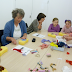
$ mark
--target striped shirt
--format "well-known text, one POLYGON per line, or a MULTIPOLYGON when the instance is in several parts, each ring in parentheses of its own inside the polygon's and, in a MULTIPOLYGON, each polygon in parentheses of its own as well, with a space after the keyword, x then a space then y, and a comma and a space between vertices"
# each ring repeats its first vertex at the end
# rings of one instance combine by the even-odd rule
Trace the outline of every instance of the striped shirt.
POLYGON ((35 19, 27 29, 27 34, 29 34, 34 31, 37 32, 39 30, 38 27, 39 23, 37 19, 35 19))

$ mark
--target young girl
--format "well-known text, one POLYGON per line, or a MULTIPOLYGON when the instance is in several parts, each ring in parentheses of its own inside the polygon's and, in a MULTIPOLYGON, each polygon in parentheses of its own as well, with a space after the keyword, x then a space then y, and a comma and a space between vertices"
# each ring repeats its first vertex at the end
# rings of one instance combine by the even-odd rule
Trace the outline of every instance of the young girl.
POLYGON ((52 25, 51 23, 48 29, 48 32, 59 32, 60 31, 60 27, 58 23, 59 19, 58 21, 58 18, 54 18, 52 22, 52 25))
POLYGON ((71 33, 72 32, 71 21, 72 20, 65 20, 65 25, 62 29, 61 32, 64 33, 71 33))

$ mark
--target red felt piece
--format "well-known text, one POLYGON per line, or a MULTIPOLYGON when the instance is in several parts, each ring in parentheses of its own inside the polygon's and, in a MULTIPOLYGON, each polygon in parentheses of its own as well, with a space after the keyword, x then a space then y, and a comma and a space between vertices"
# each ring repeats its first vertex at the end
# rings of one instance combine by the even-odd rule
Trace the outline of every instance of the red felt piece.
POLYGON ((71 53, 67 52, 68 55, 71 53))
POLYGON ((69 64, 72 65, 72 61, 69 61, 69 64))
POLYGON ((58 44, 58 39, 57 42, 58 44))
POLYGON ((70 64, 71 65, 72 65, 72 61, 66 60, 66 62, 70 64))
POLYGON ((67 64, 69 61, 70 60, 66 60, 67 64))
POLYGON ((21 53, 22 53, 21 50, 22 49, 14 49, 16 48, 12 49, 15 50, 21 53))

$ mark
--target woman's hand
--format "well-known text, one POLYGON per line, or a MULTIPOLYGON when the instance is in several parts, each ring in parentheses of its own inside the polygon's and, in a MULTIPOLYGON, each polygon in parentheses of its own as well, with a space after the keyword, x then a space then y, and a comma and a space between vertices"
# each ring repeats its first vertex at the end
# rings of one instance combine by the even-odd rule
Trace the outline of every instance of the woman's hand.
POLYGON ((25 36, 21 37, 21 39, 26 39, 27 37, 28 36, 25 36))
POLYGON ((13 38, 11 38, 12 43, 16 45, 17 43, 15 39, 13 38))

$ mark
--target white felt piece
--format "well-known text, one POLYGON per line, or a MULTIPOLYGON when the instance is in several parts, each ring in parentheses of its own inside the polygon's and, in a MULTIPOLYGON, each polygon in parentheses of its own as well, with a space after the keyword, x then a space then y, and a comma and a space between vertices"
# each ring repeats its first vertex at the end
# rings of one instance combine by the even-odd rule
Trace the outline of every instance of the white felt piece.
POLYGON ((72 72, 72 70, 66 66, 65 66, 62 68, 63 72, 72 72))

